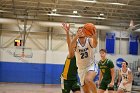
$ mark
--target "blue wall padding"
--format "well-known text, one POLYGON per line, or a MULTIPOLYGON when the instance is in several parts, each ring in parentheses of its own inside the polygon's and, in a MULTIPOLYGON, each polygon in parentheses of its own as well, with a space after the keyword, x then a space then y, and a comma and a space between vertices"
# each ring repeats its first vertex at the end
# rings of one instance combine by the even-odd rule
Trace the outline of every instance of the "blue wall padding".
POLYGON ((17 82, 32 83, 42 83, 44 82, 43 79, 45 73, 44 72, 44 65, 42 64, 28 63, 24 63, 8 62, 0 62, 0 81, 3 82, 17 82))
POLYGON ((130 42, 129 53, 130 54, 134 55, 138 55, 138 42, 130 42))
POLYGON ((136 55, 138 55, 138 40, 139 36, 137 35, 130 35, 129 42, 129 54, 136 55))
POLYGON ((33 63, 29 63, 21 62, 23 63, 17 62, 19 63, 15 62, 0 62, 0 82, 8 82, 25 83, 42 84, 60 84, 60 76, 62 72, 63 68, 64 65, 60 64, 45 64, 33 63))
POLYGON ((115 39, 115 33, 106 33, 106 47, 107 53, 111 53, 114 54, 115 52, 115 41, 116 37, 115 39))
POLYGON ((0 62, 0 82, 10 82, 29 83, 48 84, 59 84, 60 82, 60 75, 63 69, 63 65, 53 64, 43 64, 29 63, 25 63, 21 62, 23 63, 11 62, 0 62))
POLYGON ((113 39, 106 39, 106 47, 107 53, 113 53, 114 55, 115 45, 115 40, 113 39))
POLYGON ((60 78, 63 68, 64 65, 56 64, 46 64, 46 69, 45 67, 46 71, 45 69, 46 72, 45 77, 45 83, 48 84, 60 84, 60 78))

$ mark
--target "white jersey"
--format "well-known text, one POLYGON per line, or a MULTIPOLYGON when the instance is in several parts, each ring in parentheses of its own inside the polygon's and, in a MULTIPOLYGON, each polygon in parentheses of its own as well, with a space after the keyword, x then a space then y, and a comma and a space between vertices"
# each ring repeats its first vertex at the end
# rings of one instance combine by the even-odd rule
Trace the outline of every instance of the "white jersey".
POLYGON ((131 71, 128 67, 126 72, 123 72, 122 67, 120 71, 121 72, 122 82, 127 82, 128 80, 128 72, 130 72, 131 71))
POLYGON ((76 61, 78 68, 79 69, 84 69, 91 65, 94 61, 94 54, 92 46, 90 45, 89 38, 86 38, 85 43, 84 45, 81 45, 79 39, 77 39, 77 44, 75 52, 76 58, 77 63, 76 61))
POLYGON ((118 89, 120 89, 124 91, 126 93, 131 93, 132 85, 132 83, 129 83, 124 86, 123 83, 127 82, 128 81, 128 77, 129 71, 131 71, 128 67, 126 72, 124 72, 122 71, 122 67, 120 71, 122 77, 122 81, 121 82, 118 89))

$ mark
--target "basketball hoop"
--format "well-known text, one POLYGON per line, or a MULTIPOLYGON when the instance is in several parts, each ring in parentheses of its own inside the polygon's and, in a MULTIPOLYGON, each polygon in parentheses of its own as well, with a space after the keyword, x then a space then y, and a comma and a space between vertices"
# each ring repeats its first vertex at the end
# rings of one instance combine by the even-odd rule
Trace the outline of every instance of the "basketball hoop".
POLYGON ((33 55, 32 50, 31 48, 27 48, 22 46, 18 46, 15 48, 14 57, 30 58, 32 58, 33 55))

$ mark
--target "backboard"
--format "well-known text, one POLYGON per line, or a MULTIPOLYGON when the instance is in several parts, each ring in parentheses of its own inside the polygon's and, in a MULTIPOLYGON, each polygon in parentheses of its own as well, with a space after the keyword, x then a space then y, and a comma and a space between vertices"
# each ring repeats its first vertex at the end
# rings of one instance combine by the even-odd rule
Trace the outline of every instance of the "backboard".
POLYGON ((33 55, 32 50, 31 48, 27 48, 22 46, 17 46, 15 49, 14 53, 14 57, 19 57, 32 58, 33 55))

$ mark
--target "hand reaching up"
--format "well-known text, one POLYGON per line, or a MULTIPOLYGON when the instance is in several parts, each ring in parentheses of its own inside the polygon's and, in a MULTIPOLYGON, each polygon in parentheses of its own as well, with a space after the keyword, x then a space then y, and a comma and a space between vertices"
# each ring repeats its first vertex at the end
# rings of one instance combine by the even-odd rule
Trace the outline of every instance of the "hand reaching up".
POLYGON ((70 28, 70 24, 66 23, 62 23, 62 26, 66 32, 67 34, 69 32, 70 28))

